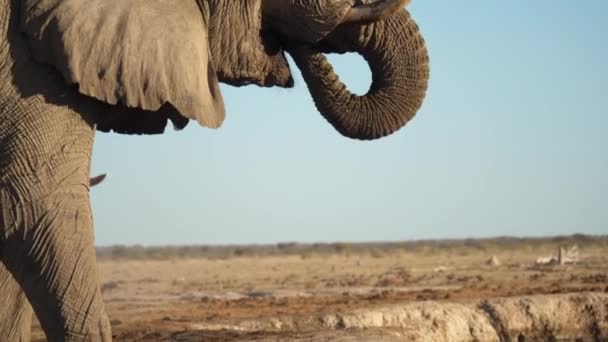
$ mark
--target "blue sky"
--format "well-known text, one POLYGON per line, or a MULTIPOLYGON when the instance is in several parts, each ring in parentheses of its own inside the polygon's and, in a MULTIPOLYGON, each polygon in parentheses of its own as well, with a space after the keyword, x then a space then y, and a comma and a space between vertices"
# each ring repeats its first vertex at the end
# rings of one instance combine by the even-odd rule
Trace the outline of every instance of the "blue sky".
MULTIPOLYGON (((425 105, 413 120, 395 135, 368 143, 341 137, 316 111, 295 65, 296 86, 293 90, 221 86, 227 109, 227 119, 220 130, 207 129, 191 123, 184 131, 149 137, 97 134, 92 173, 109 172, 108 180, 92 191, 97 244, 202 244, 388 240, 498 236, 532 236, 581 233, 608 234, 608 111, 605 106, 608 95, 608 20, 608 0, 568 1, 543 0, 483 1, 414 0, 409 9, 423 31, 431 57, 431 80, 425 105)), ((369 69, 357 55, 331 56, 338 73, 355 92, 365 93, 370 81, 369 69)))

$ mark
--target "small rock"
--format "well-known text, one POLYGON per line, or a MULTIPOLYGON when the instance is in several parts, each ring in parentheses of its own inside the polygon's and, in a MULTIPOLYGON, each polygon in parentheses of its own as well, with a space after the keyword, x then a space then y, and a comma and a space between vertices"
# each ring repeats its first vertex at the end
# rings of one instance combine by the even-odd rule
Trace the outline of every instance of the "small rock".
POLYGON ((104 293, 111 291, 119 287, 119 283, 115 281, 111 281, 109 282, 103 283, 101 287, 101 292, 104 293))
POLYGON ((282 328, 283 327, 283 323, 278 319, 274 318, 270 320, 270 323, 273 328, 278 330, 282 328))
POLYGON ((438 273, 447 271, 449 269, 445 266, 439 266, 435 268, 434 267, 433 272, 438 273))
POLYGON ((494 267, 497 267, 501 265, 501 263, 499 259, 495 256, 493 256, 486 261, 486 265, 494 267))
POLYGON ((122 324, 123 322, 120 320, 116 319, 112 319, 110 322, 111 326, 117 326, 122 324))

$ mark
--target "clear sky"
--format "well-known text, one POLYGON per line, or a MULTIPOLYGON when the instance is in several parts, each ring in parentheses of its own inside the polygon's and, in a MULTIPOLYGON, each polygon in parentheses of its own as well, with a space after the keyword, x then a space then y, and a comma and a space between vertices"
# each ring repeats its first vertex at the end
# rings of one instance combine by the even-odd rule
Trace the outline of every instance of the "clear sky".
MULTIPOLYGON (((387 240, 500 236, 531 236, 581 233, 608 234, 608 19, 608 0, 519 0, 505 1, 491 0, 414 0, 409 9, 423 31, 431 57, 431 80, 426 102, 413 121, 399 132, 381 140, 363 143, 342 137, 317 113, 296 67, 292 64, 297 87, 289 90, 222 86, 227 112, 226 123, 218 130, 205 129, 192 122, 184 131, 149 137, 97 134, 92 173, 108 172, 108 180, 92 191, 97 244, 201 244, 387 240)), ((370 70, 357 55, 332 57, 339 74, 355 92, 364 93, 370 84, 370 70)))

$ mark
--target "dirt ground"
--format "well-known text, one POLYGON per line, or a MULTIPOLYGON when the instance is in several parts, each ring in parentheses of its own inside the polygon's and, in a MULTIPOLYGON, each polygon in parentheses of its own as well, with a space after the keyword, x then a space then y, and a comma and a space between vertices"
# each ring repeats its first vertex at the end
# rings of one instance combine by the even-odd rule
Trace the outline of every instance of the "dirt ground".
MULTIPOLYGON (((579 246, 579 256, 577 262, 563 265, 539 265, 534 262, 539 258, 556 254, 560 243, 551 240, 546 242, 474 244, 470 242, 455 242, 447 248, 433 245, 411 248, 384 250, 383 246, 353 251, 343 246, 334 253, 303 252, 299 254, 248 256, 239 255, 223 258, 194 258, 170 257, 165 260, 156 259, 100 258, 99 267, 102 280, 101 287, 112 326, 114 339, 118 341, 275 341, 290 340, 313 341, 342 341, 403 340, 403 327, 390 323, 386 317, 366 325, 349 324, 345 317, 352 313, 382 311, 402 305, 451 305, 473 303, 475 308, 482 308, 486 300, 527 296, 588 293, 605 296, 608 291, 608 243, 593 241, 579 246)), ((608 318, 608 313, 599 319, 600 325, 590 336, 599 339, 608 318)), ((34 338, 43 339, 37 322, 34 327, 34 338)), ((608 301, 601 297, 601 310, 608 312, 608 301)))

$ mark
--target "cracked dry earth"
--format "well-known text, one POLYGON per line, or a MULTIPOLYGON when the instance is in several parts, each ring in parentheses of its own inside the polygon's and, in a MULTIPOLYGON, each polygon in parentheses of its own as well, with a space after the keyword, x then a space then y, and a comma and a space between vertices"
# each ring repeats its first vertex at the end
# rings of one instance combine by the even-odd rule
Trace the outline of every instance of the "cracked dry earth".
MULTIPOLYGON (((581 256, 577 264, 538 266, 533 263, 537 257, 555 252, 555 245, 518 246, 483 248, 461 246, 456 248, 421 248, 386 252, 317 254, 253 257, 232 257, 223 259, 105 260, 98 262, 102 278, 102 288, 116 341, 562 341, 608 341, 608 246, 604 244, 580 248, 581 256), (493 255, 501 265, 486 263, 493 255)), ((43 339, 39 326, 34 324, 35 341, 43 339)))

